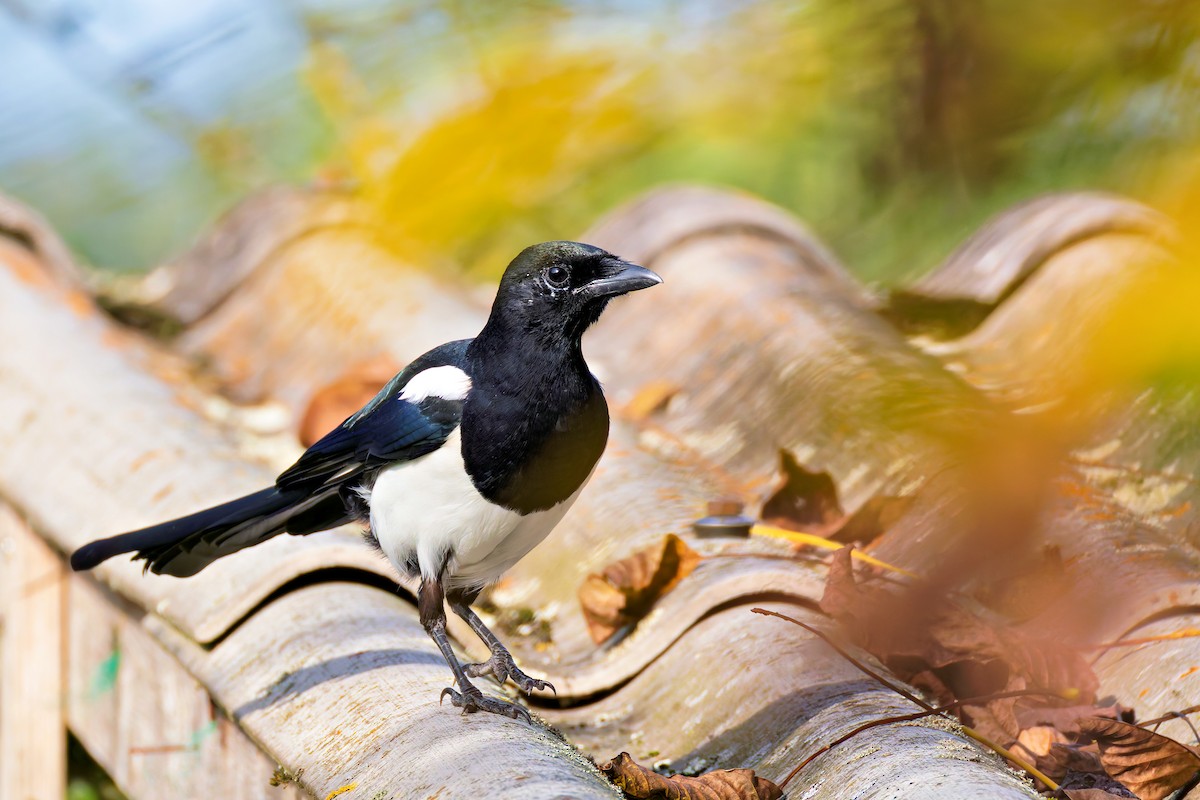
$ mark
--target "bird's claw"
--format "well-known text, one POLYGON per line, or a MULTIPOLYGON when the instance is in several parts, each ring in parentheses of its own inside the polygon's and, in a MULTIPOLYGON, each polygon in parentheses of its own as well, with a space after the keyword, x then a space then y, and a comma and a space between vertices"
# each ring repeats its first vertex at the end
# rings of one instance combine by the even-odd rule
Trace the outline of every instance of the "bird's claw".
POLYGON ((491 674, 502 686, 510 678, 524 693, 529 694, 536 690, 548 690, 557 695, 555 687, 548 681, 532 678, 521 671, 516 665, 512 657, 506 650, 499 649, 492 652, 491 657, 485 662, 464 665, 466 673, 471 677, 480 677, 491 674))
POLYGON ((452 688, 448 687, 442 690, 439 700, 439 705, 448 694, 453 706, 461 708, 463 714, 473 713, 479 711, 497 714, 515 719, 522 719, 528 723, 532 722, 529 712, 523 707, 485 695, 477 689, 470 687, 460 693, 452 688))

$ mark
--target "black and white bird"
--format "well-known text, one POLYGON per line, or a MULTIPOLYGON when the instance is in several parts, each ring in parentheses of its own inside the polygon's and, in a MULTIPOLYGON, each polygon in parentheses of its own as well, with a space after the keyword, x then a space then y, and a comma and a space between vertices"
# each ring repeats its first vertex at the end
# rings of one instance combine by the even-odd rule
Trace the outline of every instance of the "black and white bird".
POLYGON ((522 707, 482 694, 468 678, 491 674, 502 683, 509 678, 525 692, 553 687, 520 671, 507 650, 470 607, 479 593, 544 539, 577 498, 607 443, 609 418, 604 395, 582 356, 581 337, 613 297, 661 283, 657 274, 588 244, 560 241, 527 247, 505 270, 487 323, 475 338, 447 343, 420 356, 390 381, 369 403, 306 451, 270 488, 175 520, 87 544, 71 555, 72 568, 85 571, 118 554, 133 552, 154 573, 185 577, 195 574, 215 560, 283 533, 305 535, 356 521, 369 523, 369 534, 398 570, 420 580, 418 603, 421 622, 450 665, 457 687, 442 692, 466 712, 481 710, 529 719, 522 707), (445 601, 489 647, 492 656, 482 664, 459 665, 446 635, 445 601))

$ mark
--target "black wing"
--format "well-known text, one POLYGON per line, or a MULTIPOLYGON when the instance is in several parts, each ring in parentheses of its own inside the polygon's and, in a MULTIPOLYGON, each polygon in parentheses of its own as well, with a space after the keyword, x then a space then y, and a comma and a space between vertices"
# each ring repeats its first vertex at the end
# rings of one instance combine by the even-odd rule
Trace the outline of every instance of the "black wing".
POLYGON ((332 528, 360 517, 362 510, 355 505, 357 487, 371 478, 370 473, 390 463, 416 458, 439 448, 460 422, 462 403, 431 397, 416 404, 398 398, 406 383, 426 368, 444 365, 464 367, 467 341, 445 344, 414 361, 360 411, 307 450, 297 463, 279 476, 275 486, 188 516, 87 544, 71 556, 73 569, 88 569, 118 554, 136 552, 135 558, 145 559, 149 570, 183 577, 197 573, 215 560, 284 533, 302 535, 332 528))
POLYGON ((413 362, 394 378, 362 409, 309 448, 294 465, 279 475, 275 484, 280 490, 303 489, 311 491, 333 484, 344 485, 391 463, 413 459, 437 450, 460 423, 462 402, 450 402, 434 397, 419 403, 412 403, 398 397, 412 376, 430 368, 445 365, 462 366, 468 339, 440 346, 413 362))
POLYGON ((368 478, 363 474, 395 461, 415 458, 438 448, 458 423, 458 414, 428 414, 419 406, 392 396, 352 426, 341 426, 314 445, 268 489, 181 518, 87 544, 72 555, 71 562, 74 570, 89 569, 117 554, 136 551, 136 558, 145 559, 148 570, 184 577, 195 574, 214 561, 285 532, 302 536, 348 523, 361 516, 362 511, 355 508, 356 487, 368 478))

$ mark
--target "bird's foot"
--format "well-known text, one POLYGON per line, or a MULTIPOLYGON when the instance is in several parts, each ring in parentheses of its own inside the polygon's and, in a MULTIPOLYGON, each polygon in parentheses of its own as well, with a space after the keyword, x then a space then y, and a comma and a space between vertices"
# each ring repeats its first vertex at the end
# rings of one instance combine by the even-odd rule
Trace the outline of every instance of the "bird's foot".
POLYGON ((448 694, 453 706, 461 708, 465 714, 481 711, 497 714, 515 719, 522 719, 526 722, 532 722, 529 712, 521 706, 485 695, 476 688, 468 685, 461 693, 449 687, 443 689, 439 702, 443 701, 448 694))
POLYGON ((480 677, 486 675, 492 675, 502 685, 510 678, 524 693, 529 694, 536 690, 550 690, 556 694, 556 690, 550 682, 532 678, 521 671, 516 665, 510 653, 501 647, 492 652, 491 656, 486 662, 469 664, 464 665, 466 673, 472 677, 480 677))

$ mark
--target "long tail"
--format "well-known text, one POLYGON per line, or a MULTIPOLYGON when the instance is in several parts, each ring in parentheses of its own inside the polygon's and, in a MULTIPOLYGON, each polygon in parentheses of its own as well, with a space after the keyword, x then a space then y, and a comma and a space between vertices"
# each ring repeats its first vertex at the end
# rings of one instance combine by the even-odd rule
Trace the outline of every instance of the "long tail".
POLYGON ((313 493, 301 490, 282 490, 272 487, 184 517, 89 543, 71 554, 71 567, 77 571, 90 569, 116 555, 135 552, 134 559, 146 559, 146 569, 155 573, 184 577, 193 575, 217 559, 284 533, 306 534, 335 527, 352 519, 334 485, 324 491, 313 493))

